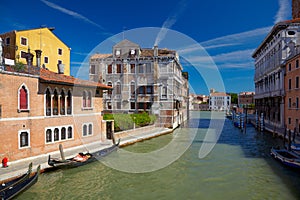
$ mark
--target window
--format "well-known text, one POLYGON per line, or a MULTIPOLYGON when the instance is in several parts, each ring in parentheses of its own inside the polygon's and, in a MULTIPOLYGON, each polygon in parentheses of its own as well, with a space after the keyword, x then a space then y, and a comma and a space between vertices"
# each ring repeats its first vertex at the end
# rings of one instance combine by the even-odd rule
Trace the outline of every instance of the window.
POLYGON ((295 88, 298 89, 299 87, 299 77, 296 77, 295 84, 295 88))
POLYGON ((25 85, 21 85, 23 86, 19 89, 19 109, 20 111, 24 110, 28 110, 29 108, 29 98, 28 91, 25 85))
POLYGON ((153 94, 153 86, 147 86, 146 89, 147 94, 153 94))
POLYGON ((291 123, 291 118, 289 116, 288 121, 289 126, 291 123))
POLYGON ((116 85, 116 94, 119 95, 121 94, 121 84, 118 82, 116 85))
POLYGON ((62 61, 60 60, 58 60, 58 65, 62 64, 62 61))
POLYGON ((56 128, 54 130, 54 141, 59 141, 59 130, 60 129, 56 128))
POLYGON ((49 88, 47 88, 46 93, 46 98, 45 96, 46 100, 46 106, 45 104, 46 108, 46 116, 51 116, 51 94, 49 90, 49 88))
POLYGON ((288 67, 288 71, 291 71, 291 63, 289 63, 288 67))
POLYGON ((116 109, 121 109, 121 102, 116 102, 116 109))
POLYGON ((51 129, 47 129, 46 134, 46 143, 48 143, 52 142, 52 130, 51 129))
POLYGON ((93 133, 93 128, 92 124, 89 124, 88 127, 88 135, 92 135, 93 133))
POLYGON ((138 72, 142 74, 143 72, 144 74, 144 65, 140 64, 142 65, 139 65, 138 70, 138 72))
POLYGON ((88 92, 87 101, 87 107, 91 108, 92 106, 92 96, 91 91, 88 92))
POLYGON ((119 57, 121 56, 121 50, 116 50, 115 53, 116 56, 119 57))
POLYGON ((139 94, 145 94, 145 86, 140 86, 139 89, 139 94))
POLYGON ((122 69, 122 65, 120 64, 118 64, 116 65, 117 69, 117 73, 121 73, 122 69))
POLYGON ((82 136, 87 136, 87 125, 85 123, 83 126, 82 136))
POLYGON ((291 103, 292 101, 290 97, 288 100, 288 108, 291 108, 291 104, 293 103, 291 103))
POLYGON ((112 109, 112 106, 111 102, 107 102, 107 109, 110 110, 112 109))
POLYGON ((296 68, 299 68, 299 60, 296 60, 296 68))
POLYGON ((95 65, 91 65, 90 68, 90 74, 95 74, 95 65))
POLYGON ((298 110, 299 106, 299 99, 300 98, 296 97, 296 107, 298 110))
POLYGON ((64 91, 61 92, 60 101, 60 113, 61 115, 65 115, 66 111, 65 113, 65 95, 64 91))
POLYGON ((107 68, 107 72, 108 74, 112 74, 112 65, 108 65, 107 68))
POLYGON ((131 94, 131 98, 135 98, 135 83, 133 82, 131 82, 130 89, 131 94))
POLYGON ((62 49, 60 48, 58 48, 58 55, 62 55, 62 49))
POLYGON ((21 58, 25 58, 26 60, 27 54, 27 53, 23 51, 20 52, 21 58))
POLYGON ((45 56, 44 59, 44 63, 47 64, 49 63, 49 58, 45 56))
POLYGON ((131 102, 130 105, 130 109, 136 109, 136 103, 135 102, 131 102))
POLYGON ((66 138, 66 128, 64 127, 62 128, 61 129, 61 140, 65 140, 66 138))
POLYGON ((162 89, 162 96, 161 97, 165 99, 167 98, 167 86, 163 86, 162 89))
POLYGON ((7 37, 5 40, 5 44, 8 45, 10 45, 10 37, 7 37))
MULTIPOLYGON (((112 90, 108 90, 108 94, 109 98, 111 98, 112 92, 112 90)), ((107 85, 110 87, 112 87, 112 83, 110 82, 109 81, 107 85)))
POLYGON ((19 131, 19 148, 25 148, 30 146, 29 140, 30 142, 30 137, 29 130, 21 130, 23 131, 19 131))
POLYGON ((73 137, 73 130, 71 126, 69 126, 68 129, 68 139, 72 139, 73 137))
POLYGON ((54 93, 52 100, 52 109, 53 115, 58 115, 58 94, 56 89, 55 88, 54 93))
POLYGON ((290 78, 288 81, 288 89, 291 90, 292 88, 292 80, 290 78))
POLYGON ((146 73, 151 73, 152 72, 152 68, 151 63, 147 63, 146 66, 146 73))
POLYGON ((68 92, 67 101, 67 113, 68 115, 72 114, 72 97, 70 89, 68 92))
POLYGON ((27 43, 27 38, 21 37, 21 45, 25 45, 26 47, 27 43))
POLYGON ((135 64, 130 64, 130 73, 135 73, 135 64))

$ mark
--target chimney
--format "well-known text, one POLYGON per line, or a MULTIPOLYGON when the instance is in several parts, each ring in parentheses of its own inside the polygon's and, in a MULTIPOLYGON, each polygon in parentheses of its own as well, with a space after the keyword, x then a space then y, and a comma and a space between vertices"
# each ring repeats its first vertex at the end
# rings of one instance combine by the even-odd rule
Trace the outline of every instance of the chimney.
POLYGON ((41 65, 41 55, 42 51, 40 50, 35 50, 36 54, 36 63, 37 67, 39 67, 40 69, 41 65))
POLYGON ((156 44, 154 47, 154 57, 157 57, 158 55, 158 46, 156 44))
POLYGON ((65 65, 61 63, 59 63, 58 66, 58 73, 60 74, 64 74, 64 69, 65 65))
POLYGON ((292 0, 292 15, 293 19, 300 18, 300 1, 298 0, 292 0))
POLYGON ((32 66, 32 63, 34 55, 31 53, 30 52, 30 48, 28 48, 28 52, 26 54, 26 60, 28 67, 28 68, 32 66))

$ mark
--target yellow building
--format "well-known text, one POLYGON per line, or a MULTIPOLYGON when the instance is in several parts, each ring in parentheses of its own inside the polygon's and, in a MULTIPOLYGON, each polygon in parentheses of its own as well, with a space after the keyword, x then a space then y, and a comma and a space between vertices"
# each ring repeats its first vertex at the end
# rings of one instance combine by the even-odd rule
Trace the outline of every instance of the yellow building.
MULTIPOLYGON (((51 71, 58 72, 58 65, 61 64, 64 66, 64 75, 70 75, 70 48, 59 39, 53 32, 54 28, 46 28, 39 28, 27 30, 13 31, 2 34, 0 36, 2 38, 4 46, 3 47, 3 57, 7 59, 15 60, 15 62, 19 62, 26 63, 26 54, 30 48, 31 53, 35 55, 35 50, 42 50, 41 59, 41 66, 47 68, 51 71)), ((36 60, 34 57, 33 61, 33 65, 38 65, 36 60)))

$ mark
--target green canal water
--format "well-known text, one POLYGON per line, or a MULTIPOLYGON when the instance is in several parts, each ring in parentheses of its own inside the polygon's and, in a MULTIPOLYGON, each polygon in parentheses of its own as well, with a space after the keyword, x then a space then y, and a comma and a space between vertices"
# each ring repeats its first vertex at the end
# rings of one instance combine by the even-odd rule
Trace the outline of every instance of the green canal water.
MULTIPOLYGON (((300 176, 299 171, 292 170, 282 165, 270 156, 270 147, 275 146, 280 146, 283 142, 269 134, 258 133, 253 127, 247 127, 246 135, 234 127, 231 121, 226 119, 223 130, 217 143, 209 154, 203 158, 199 159, 199 150, 206 141, 205 137, 210 121, 210 112, 193 112, 190 120, 181 128, 176 129, 174 133, 135 144, 121 149, 113 153, 104 159, 105 163, 101 162, 96 162, 77 168, 65 170, 58 170, 41 174, 37 183, 25 192, 18 196, 17 199, 101 199, 105 200, 116 199, 175 199, 232 200, 249 199, 253 200, 272 199, 289 200, 300 199, 300 176), (161 169, 143 173, 130 173, 117 170, 107 166, 113 160, 122 159, 122 151, 144 154, 162 149, 178 136, 191 138, 191 145, 178 159, 161 169), (195 138, 189 133, 196 132, 195 138)), ((140 162, 138 160, 133 161, 128 158, 128 162, 140 162)))

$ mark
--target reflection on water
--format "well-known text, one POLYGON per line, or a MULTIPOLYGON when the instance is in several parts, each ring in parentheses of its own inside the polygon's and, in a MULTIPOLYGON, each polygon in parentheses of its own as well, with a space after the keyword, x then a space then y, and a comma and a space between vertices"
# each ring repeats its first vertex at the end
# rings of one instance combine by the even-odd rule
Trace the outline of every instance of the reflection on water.
MULTIPOLYGON (((209 199, 287 199, 300 199, 300 176, 298 172, 285 167, 271 157, 269 152, 271 147, 281 145, 282 141, 267 134, 257 133, 254 128, 249 127, 246 134, 235 128, 230 120, 226 120, 223 131, 214 149, 203 159, 198 158, 199 150, 203 142, 209 122, 209 113, 201 112, 201 120, 198 112, 194 112, 191 120, 186 123, 184 127, 176 129, 174 134, 185 133, 190 130, 198 129, 197 135, 189 149, 176 161, 163 169, 149 173, 134 174, 121 172, 107 167, 100 162, 96 162, 78 168, 66 170, 58 170, 53 172, 41 174, 37 183, 17 198, 20 199, 121 199, 209 199)), ((136 152, 147 152, 155 150, 168 144, 175 135, 170 134, 142 142, 125 148, 126 150, 136 152)), ((118 156, 118 152, 114 152, 105 159, 118 156)))

